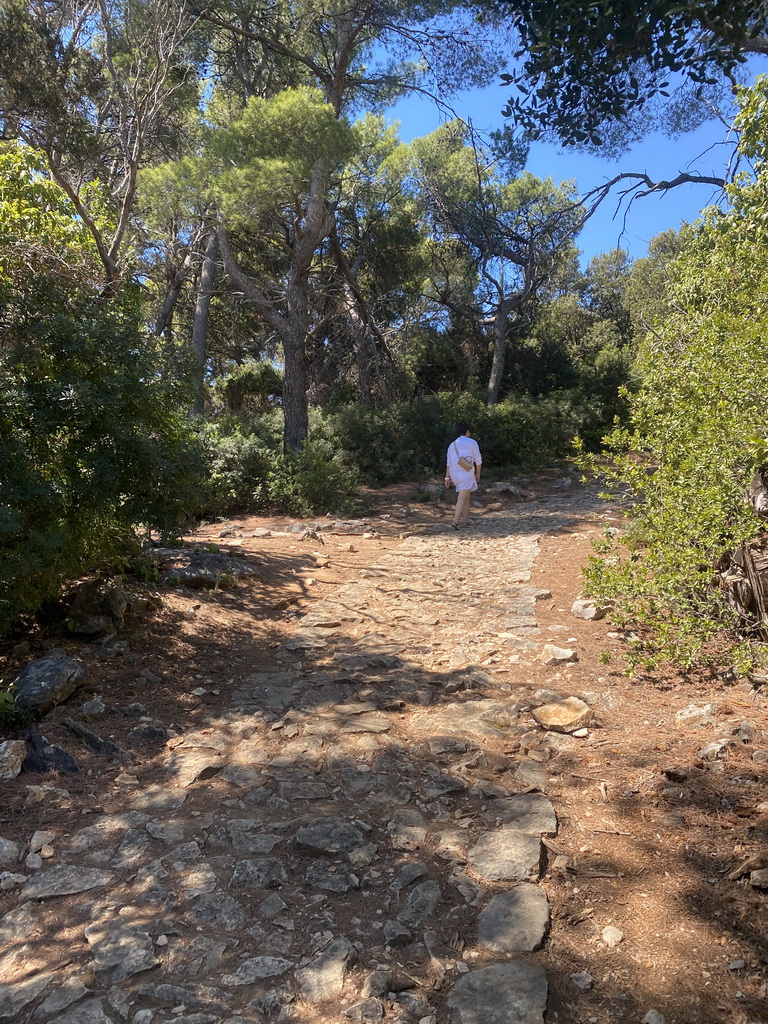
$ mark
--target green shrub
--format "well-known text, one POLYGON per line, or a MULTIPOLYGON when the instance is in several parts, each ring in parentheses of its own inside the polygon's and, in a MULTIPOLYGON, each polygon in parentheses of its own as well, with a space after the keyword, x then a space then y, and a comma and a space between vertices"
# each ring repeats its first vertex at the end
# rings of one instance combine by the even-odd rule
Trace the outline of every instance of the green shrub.
MULTIPOLYGON (((739 623, 718 586, 718 569, 739 544, 765 530, 744 496, 755 469, 768 461, 768 430, 766 426, 765 341, 768 331, 768 266, 765 229, 768 207, 768 176, 762 162, 756 181, 730 187, 731 212, 713 212, 670 268, 672 280, 667 317, 644 342, 640 355, 641 386, 632 400, 632 427, 614 431, 608 440, 611 466, 607 481, 612 490, 633 501, 629 543, 622 548, 609 547, 589 567, 586 584, 593 595, 617 600, 616 620, 644 626, 643 637, 632 660, 650 665, 665 659, 687 667, 714 655, 710 641, 717 636, 718 656, 743 666, 766 659, 765 646, 759 643, 758 624, 739 623)), ((768 103, 768 84, 764 80, 754 95, 764 97, 744 125, 764 145, 768 103)))
POLYGON ((269 511, 304 516, 347 508, 359 485, 359 474, 344 459, 316 416, 313 416, 313 431, 301 452, 285 454, 282 450, 279 429, 279 416, 261 417, 250 424, 232 418, 202 427, 200 435, 207 454, 208 476, 199 510, 201 514, 218 516, 232 513, 269 511))
POLYGON ((4 327, 0 356, 0 633, 5 632, 22 611, 33 611, 57 594, 62 583, 122 554, 140 526, 166 533, 178 530, 192 510, 202 468, 197 447, 180 410, 185 397, 164 382, 130 295, 108 302, 91 291, 92 254, 64 194, 40 172, 30 153, 0 150, 0 322, 4 327), (30 251, 35 252, 36 273, 30 272, 30 251))
POLYGON ((366 483, 376 486, 438 473, 444 469, 447 447, 454 438, 455 424, 462 420, 470 423, 487 466, 508 469, 529 470, 571 454, 572 440, 577 434, 593 436, 600 421, 600 412, 578 393, 561 392, 538 399, 517 395, 489 409, 479 398, 461 393, 446 393, 394 404, 385 409, 373 410, 351 405, 335 410, 327 419, 328 428, 366 483))

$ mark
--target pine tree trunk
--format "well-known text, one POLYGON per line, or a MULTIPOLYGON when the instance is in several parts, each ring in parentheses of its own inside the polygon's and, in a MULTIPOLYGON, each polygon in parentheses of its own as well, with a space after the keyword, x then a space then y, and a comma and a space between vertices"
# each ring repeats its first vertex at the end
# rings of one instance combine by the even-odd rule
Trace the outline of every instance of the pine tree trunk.
POLYGON ((192 415, 204 415, 204 385, 208 330, 211 298, 213 293, 218 247, 218 240, 216 230, 211 228, 202 265, 191 338, 191 347, 196 370, 195 385, 195 400, 191 410, 192 415))

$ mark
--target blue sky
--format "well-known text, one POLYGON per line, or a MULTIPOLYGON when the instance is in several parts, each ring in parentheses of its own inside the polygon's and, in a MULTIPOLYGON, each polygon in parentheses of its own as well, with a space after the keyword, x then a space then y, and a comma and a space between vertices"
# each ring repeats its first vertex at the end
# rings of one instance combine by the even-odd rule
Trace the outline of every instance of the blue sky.
MULTIPOLYGON (((551 176, 556 180, 574 179, 581 194, 612 178, 621 171, 646 172, 654 180, 673 178, 681 171, 697 171, 702 174, 723 175, 730 150, 723 145, 727 133, 721 122, 713 121, 674 141, 655 132, 617 161, 569 150, 565 152, 550 144, 536 143, 531 147, 527 169, 541 177, 551 176)), ((617 197, 608 197, 588 222, 577 241, 582 251, 582 265, 586 265, 592 257, 619 245, 628 250, 632 259, 645 256, 650 238, 669 228, 677 229, 683 221, 694 222, 703 207, 717 200, 717 190, 705 185, 678 186, 666 194, 652 195, 635 201, 627 213, 624 207, 617 212, 617 197)), ((451 101, 456 113, 481 130, 502 126, 503 122, 500 112, 507 97, 507 88, 492 86, 482 90, 473 90, 451 101)), ((387 114, 389 121, 400 121, 400 136, 405 141, 430 133, 446 119, 432 102, 423 98, 415 97, 401 101, 387 114)))

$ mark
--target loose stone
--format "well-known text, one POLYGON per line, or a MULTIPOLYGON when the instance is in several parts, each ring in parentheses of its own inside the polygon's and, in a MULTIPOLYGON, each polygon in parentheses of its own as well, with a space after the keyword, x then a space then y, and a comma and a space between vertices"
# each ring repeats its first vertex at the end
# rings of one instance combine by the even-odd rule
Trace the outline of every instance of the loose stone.
POLYGON ((536 886, 524 882, 508 892, 495 895, 478 917, 478 937, 481 944, 498 953, 533 952, 541 947, 549 929, 550 913, 546 893, 536 886))
POLYGON ((484 834, 468 852, 468 861, 475 872, 488 881, 523 881, 532 877, 538 879, 541 873, 543 857, 543 847, 539 837, 521 833, 515 826, 505 825, 497 830, 484 834))
POLYGON ((578 698, 573 696, 542 706, 533 710, 532 714, 537 723, 545 729, 563 733, 571 733, 589 724, 594 717, 592 709, 584 702, 578 698))
POLYGON ((27 751, 27 746, 25 740, 7 740, 0 743, 0 781, 10 781, 14 779, 20 774, 27 751))
POLYGON ((548 988, 545 973, 538 965, 523 961, 514 960, 464 974, 457 982, 448 999, 448 1006, 453 1011, 455 1024, 543 1024, 548 988))

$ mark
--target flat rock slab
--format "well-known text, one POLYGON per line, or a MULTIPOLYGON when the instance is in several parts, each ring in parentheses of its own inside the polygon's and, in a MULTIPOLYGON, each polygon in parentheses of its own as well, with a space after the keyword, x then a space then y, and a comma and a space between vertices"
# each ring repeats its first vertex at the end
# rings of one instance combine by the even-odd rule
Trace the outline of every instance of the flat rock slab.
POLYGON ((55 1018, 55 1024, 114 1024, 115 1020, 121 1018, 108 1016, 104 1010, 102 999, 92 998, 79 1004, 68 1012, 55 1018))
POLYGON ((25 1008, 43 992, 45 988, 51 984, 55 975, 51 973, 41 973, 14 981, 0 982, 0 1021, 9 1021, 15 1024, 21 1020, 21 1015, 25 1008))
POLYGON ((491 700, 480 700, 444 705, 438 710, 416 714, 413 718, 413 725, 426 730, 431 734, 439 733, 444 736, 469 737, 480 739, 508 737, 511 732, 516 732, 516 719, 504 702, 491 700))
POLYGON ((493 897, 478 917, 478 939, 482 945, 495 952, 501 953, 532 952, 541 948, 549 930, 550 920, 550 909, 546 894, 540 887, 523 882, 509 891, 493 897))
POLYGON ((136 974, 151 968, 160 962, 153 954, 153 943, 149 934, 141 928, 119 918, 114 920, 92 925, 85 929, 85 936, 91 948, 94 958, 94 965, 102 980, 112 984, 117 984, 136 974))
POLYGON ((592 720, 594 716, 592 709, 582 700, 573 696, 535 708, 532 714, 537 723, 545 729, 563 733, 571 733, 588 725, 592 720))
POLYGON ((485 834, 478 841, 468 852, 468 861, 473 870, 484 879, 490 881, 521 881, 539 877, 542 869, 543 847, 540 838, 522 832, 513 825, 506 825, 485 834))
POLYGON ((364 837, 359 830, 342 819, 332 817, 317 820, 304 828, 299 829, 294 838, 295 847, 301 852, 311 855, 317 855, 347 853, 364 844, 364 837))
POLYGON ((458 981, 448 999, 448 1005, 452 1012, 452 1024, 543 1024, 548 988, 544 971, 537 965, 523 961, 512 961, 468 973, 458 981))
POLYGON ((488 810, 488 816, 505 824, 513 825, 521 832, 531 835, 555 836, 557 832, 557 816, 549 799, 541 793, 525 793, 497 799, 492 802, 488 810))
POLYGON ((242 963, 234 974, 222 976, 222 983, 229 986, 242 986, 256 983, 265 979, 280 976, 295 966, 293 961, 278 957, 270 956, 261 956, 259 957, 251 958, 242 963))
POLYGON ((22 899, 40 899, 83 892, 98 887, 109 885, 113 879, 113 874, 96 868, 78 867, 70 865, 59 864, 29 879, 22 888, 20 894, 22 899))
POLYGON ((188 749, 181 748, 175 751, 168 760, 167 765, 176 784, 183 788, 189 787, 196 781, 213 777, 225 766, 226 762, 221 752, 208 747, 196 747, 188 749))

